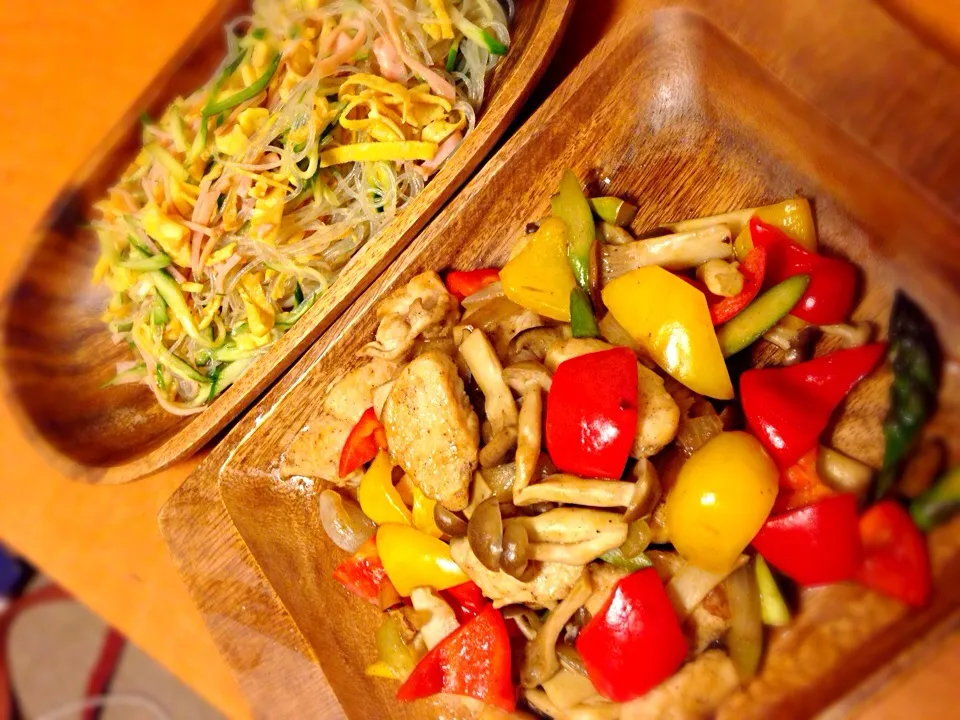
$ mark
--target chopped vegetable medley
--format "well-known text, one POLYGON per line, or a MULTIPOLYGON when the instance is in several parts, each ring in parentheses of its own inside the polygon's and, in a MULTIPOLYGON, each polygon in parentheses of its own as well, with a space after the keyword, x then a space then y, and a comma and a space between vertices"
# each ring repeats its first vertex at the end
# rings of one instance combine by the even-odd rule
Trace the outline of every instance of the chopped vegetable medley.
POLYGON ((252 14, 233 21, 227 28, 228 54, 214 76, 191 96, 177 98, 157 119, 143 118, 143 149, 96 208, 100 216, 93 222, 102 249, 93 280, 106 286, 111 296, 103 317, 117 342, 127 342, 136 360, 121 363, 111 384, 146 383, 166 410, 182 416, 200 412, 310 309, 354 253, 402 210, 471 131, 485 94, 487 75, 509 48, 508 19, 498 0, 254 0, 252 14))
POLYGON ((706 717, 763 670, 765 627, 790 625, 789 588, 852 581, 914 607, 927 603, 933 588, 925 532, 960 510, 957 470, 932 483, 945 455, 941 444, 920 439, 937 395, 940 353, 933 327, 918 307, 901 295, 894 306, 890 342, 871 341, 868 327, 849 323, 860 274, 852 263, 820 253, 809 205, 804 199, 668 225, 672 235, 636 241, 628 228, 638 209, 614 197, 586 198, 576 175, 566 171, 551 202, 551 214, 532 227, 505 267, 421 273, 380 302, 376 335, 361 351, 362 362, 335 385, 281 459, 281 474, 323 480, 319 515, 330 540, 349 553, 333 575, 343 588, 384 611, 368 675, 395 680, 402 702, 437 695, 486 717, 617 718, 706 717), (874 468, 821 443, 847 396, 890 355, 895 376, 881 488, 874 468), (759 342, 767 344, 774 360, 732 377, 726 360, 759 342), (832 352, 810 342, 821 331, 831 342, 832 352))

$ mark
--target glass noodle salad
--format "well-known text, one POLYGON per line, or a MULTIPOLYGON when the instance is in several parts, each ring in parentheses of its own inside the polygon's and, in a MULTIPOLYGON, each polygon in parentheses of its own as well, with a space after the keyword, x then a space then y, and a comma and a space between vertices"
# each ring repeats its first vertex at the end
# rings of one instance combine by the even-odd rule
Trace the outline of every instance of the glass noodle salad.
POLYGON ((136 359, 120 363, 111 384, 145 383, 168 412, 184 415, 200 412, 313 305, 356 251, 404 208, 474 127, 490 71, 509 48, 509 13, 495 0, 254 0, 252 15, 235 19, 227 28, 228 54, 212 78, 192 95, 174 100, 158 119, 143 119, 143 149, 96 208, 100 217, 93 223, 103 252, 93 274, 112 293, 103 317, 117 341, 129 343, 136 359))
MULTIPOLYGON (((420 273, 379 301, 376 333, 358 354, 363 359, 336 381, 279 460, 284 478, 307 478, 316 490, 319 525, 344 554, 332 574, 343 589, 383 611, 368 647, 366 674, 395 684, 397 700, 465 704, 479 720, 544 717, 559 720, 638 720, 711 717, 758 676, 794 671, 798 660, 765 662, 767 626, 791 626, 795 596, 805 608, 808 587, 853 582, 912 607, 924 607, 936 590, 924 532, 960 512, 960 471, 937 477, 946 458, 931 461, 930 449, 944 446, 926 430, 940 391, 941 353, 930 319, 902 292, 893 301, 886 342, 871 340, 871 325, 856 321, 859 272, 852 262, 821 252, 809 203, 804 198, 666 225, 670 233, 639 239, 629 230, 638 208, 617 197, 586 197, 575 174, 564 172, 547 217, 529 225, 504 267, 420 273), (882 467, 873 467, 833 447, 851 439, 830 429, 859 382, 876 384, 875 370, 887 361, 894 377, 882 437, 878 410, 874 445, 884 447, 882 467)), ((869 454, 859 429, 853 452, 869 454)), ((827 644, 823 655, 842 660, 841 649, 827 644)), ((853 398, 850 416, 865 412, 860 398, 853 398)))

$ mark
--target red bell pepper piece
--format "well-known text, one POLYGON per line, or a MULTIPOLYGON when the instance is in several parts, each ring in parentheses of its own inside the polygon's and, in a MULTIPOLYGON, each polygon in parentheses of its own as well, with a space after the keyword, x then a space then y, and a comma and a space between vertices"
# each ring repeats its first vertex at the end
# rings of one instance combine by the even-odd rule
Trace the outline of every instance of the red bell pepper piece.
POLYGON ((814 503, 822 499, 837 494, 830 486, 823 482, 817 470, 818 447, 815 447, 799 459, 797 463, 783 471, 780 476, 780 487, 773 512, 780 513, 814 503))
POLYGON ((333 572, 333 578, 349 591, 360 597, 378 605, 381 585, 387 580, 385 570, 378 553, 375 542, 375 538, 370 538, 351 556, 340 563, 333 572))
POLYGON ((858 528, 857 503, 855 496, 847 493, 825 498, 806 506, 771 516, 761 528, 752 543, 764 559, 795 581, 805 586, 831 583, 851 579, 857 574, 860 557, 860 541, 858 528))
POLYGON ((601 695, 617 702, 625 702, 642 695, 672 675, 682 663, 688 650, 678 619, 655 569, 648 568, 633 573, 621 579, 601 609, 580 632, 576 644, 589 678, 601 695))
POLYGON ((478 615, 449 635, 423 657, 397 692, 397 698, 406 701, 427 697, 441 692, 472 697, 511 713, 515 710, 516 696, 511 676, 511 651, 508 633, 501 614, 489 603, 478 615))
POLYGON ((500 271, 496 268, 486 268, 470 271, 452 271, 446 274, 445 282, 448 292, 461 301, 466 297, 500 280, 500 271))
POLYGON ((461 625, 465 623, 480 613, 489 603, 483 595, 478 585, 471 580, 440 592, 444 599, 454 611, 461 625))
POLYGON ((851 262, 811 252, 785 234, 780 228, 764 222, 754 215, 749 222, 750 233, 754 246, 763 248, 767 251, 765 284, 770 287, 789 277, 800 274, 809 274, 810 281, 806 291, 792 311, 795 316, 817 325, 841 323, 847 319, 853 307, 857 283, 857 269, 851 262))
POLYGON ((571 358, 561 363, 554 374, 547 400, 545 427, 546 443, 549 455, 559 470, 585 477, 619 478, 622 474, 636 434, 638 389, 637 360, 631 350, 620 347, 571 358))
POLYGON ((338 471, 339 477, 345 477, 358 468, 373 460, 379 450, 388 450, 384 427, 375 415, 374 408, 370 407, 363 414, 357 423, 350 431, 340 455, 338 471))
POLYGON ((756 246, 750 251, 740 265, 739 270, 744 277, 744 285, 740 293, 732 297, 722 297, 707 293, 707 299, 712 322, 715 326, 723 324, 741 312, 756 297, 763 285, 766 272, 767 252, 763 247, 756 246))
POLYGON ((764 444, 782 469, 790 467, 814 446, 836 408, 853 387, 871 371, 885 354, 885 343, 876 343, 842 350, 793 366, 753 369, 743 373, 740 380, 741 400, 748 427, 764 444))
POLYGON ((908 513, 894 500, 885 500, 868 509, 860 518, 859 527, 864 556, 856 578, 863 585, 912 606, 920 607, 926 604, 932 588, 931 570, 926 541, 908 513))

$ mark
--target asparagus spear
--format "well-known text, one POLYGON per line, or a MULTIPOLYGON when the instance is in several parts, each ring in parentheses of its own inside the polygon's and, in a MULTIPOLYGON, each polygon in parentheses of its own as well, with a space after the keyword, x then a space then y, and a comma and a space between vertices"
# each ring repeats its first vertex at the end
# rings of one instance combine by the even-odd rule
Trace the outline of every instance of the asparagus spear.
POLYGON ((942 354, 936 333, 929 319, 921 309, 903 293, 898 291, 892 307, 889 332, 890 338, 889 356, 894 375, 890 393, 890 408, 884 423, 885 450, 883 466, 874 488, 874 500, 880 500, 892 489, 904 462, 916 446, 922 427, 934 412, 940 380, 942 354))

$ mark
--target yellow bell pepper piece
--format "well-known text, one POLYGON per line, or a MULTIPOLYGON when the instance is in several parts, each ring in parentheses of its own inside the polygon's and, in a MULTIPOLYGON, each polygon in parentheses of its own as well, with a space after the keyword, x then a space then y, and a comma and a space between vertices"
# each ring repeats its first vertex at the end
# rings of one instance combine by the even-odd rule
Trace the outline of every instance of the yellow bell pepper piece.
POLYGON ((758 208, 755 214, 762 221, 780 227, 788 235, 809 250, 817 252, 817 241, 816 230, 809 202, 806 198, 799 197, 787 200, 777 204, 758 208))
MULTIPOLYGON (((753 215, 757 217, 764 222, 778 227, 794 240, 810 251, 817 252, 818 244, 815 225, 809 202, 806 198, 801 197, 787 200, 777 204, 757 208, 753 215)), ((745 225, 737 236, 734 247, 738 258, 742 261, 753 246, 749 231, 749 225, 745 225)))
POLYGON ((440 538, 443 533, 436 524, 434 520, 434 508, 436 504, 435 500, 427 496, 414 484, 413 489, 412 517, 414 526, 426 533, 435 537, 440 538))
POLYGON ((468 577, 451 557, 449 545, 441 540, 411 526, 391 523, 379 527, 376 538, 377 547, 387 576, 400 595, 407 597, 414 587, 430 587, 436 590, 444 590, 467 581, 468 577))
POLYGON ((704 294, 680 278, 658 266, 648 266, 630 272, 610 282, 602 291, 602 300, 614 317, 664 371, 695 392, 718 399, 733 399, 734 391, 711 319, 704 294))
POLYGON ((737 431, 720 433, 697 450, 681 468, 674 487, 666 497, 665 518, 670 540, 680 554, 694 565, 710 571, 723 572, 729 569, 766 520, 772 509, 777 495, 779 474, 777 467, 758 440, 748 433, 737 431))
POLYGON ((358 491, 358 500, 363 513, 378 525, 386 523, 410 524, 413 520, 410 511, 404 504, 392 481, 392 472, 393 466, 387 453, 381 450, 361 479, 358 491))
POLYGON ((383 661, 378 661, 368 666, 365 670, 365 675, 372 677, 376 677, 395 680, 401 679, 393 668, 383 661))
POLYGON ((550 216, 541 223, 539 229, 528 238, 525 245, 501 270, 500 277, 506 297, 520 305, 552 319, 565 322, 570 322, 570 293, 577 285, 567 254, 567 229, 563 221, 550 216))

